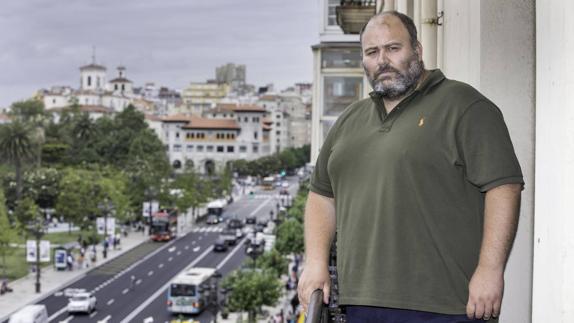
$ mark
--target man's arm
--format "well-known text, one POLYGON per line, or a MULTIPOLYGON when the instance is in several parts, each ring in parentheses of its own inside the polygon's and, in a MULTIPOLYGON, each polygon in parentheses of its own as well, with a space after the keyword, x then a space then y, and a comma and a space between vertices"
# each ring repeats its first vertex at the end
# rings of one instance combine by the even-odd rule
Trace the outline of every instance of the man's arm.
POLYGON ((310 296, 315 289, 323 289, 324 298, 324 302, 328 303, 330 287, 330 279, 328 269, 329 254, 330 248, 336 229, 335 210, 334 199, 317 194, 313 192, 309 192, 308 198, 305 211, 304 223, 305 237, 305 262, 304 269, 298 284, 298 296, 305 312, 307 311, 310 296))
POLYGON ((516 233, 518 222, 522 184, 507 184, 499 186, 487 191, 485 199, 484 229, 478 266, 475 271, 469 284, 469 299, 467 305, 467 314, 469 318, 486 319, 497 317, 500 313, 504 284, 504 270, 516 233))

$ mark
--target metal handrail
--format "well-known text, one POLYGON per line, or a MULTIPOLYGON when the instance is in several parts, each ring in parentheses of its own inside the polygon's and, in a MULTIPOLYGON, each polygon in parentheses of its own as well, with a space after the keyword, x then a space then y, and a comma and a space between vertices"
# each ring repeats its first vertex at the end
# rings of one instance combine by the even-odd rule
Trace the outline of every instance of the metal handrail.
POLYGON ((308 308, 307 314, 305 318, 305 323, 317 323, 326 322, 327 319, 324 314, 323 307, 323 291, 320 289, 316 289, 311 295, 309 303, 308 308))

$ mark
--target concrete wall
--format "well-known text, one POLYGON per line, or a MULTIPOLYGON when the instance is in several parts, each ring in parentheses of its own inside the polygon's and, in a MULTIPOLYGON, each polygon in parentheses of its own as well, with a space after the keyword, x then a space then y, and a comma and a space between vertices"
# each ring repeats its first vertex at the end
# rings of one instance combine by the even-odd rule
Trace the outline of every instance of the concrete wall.
POLYGON ((537 79, 536 118, 536 208, 534 254, 533 322, 538 323, 550 322, 557 323, 567 323, 574 322, 574 155, 574 50, 574 21, 571 16, 574 11, 574 1, 540 1, 536 2, 537 79))
MULTIPOLYGON (((500 107, 503 113, 525 176, 526 186, 523 193, 519 227, 516 240, 510 257, 505 276, 506 284, 501 318, 500 322, 531 322, 532 269, 534 204, 534 144, 535 122, 535 14, 533 1, 519 0, 496 1, 496 0, 468 1, 444 0, 445 15, 444 22, 444 71, 447 77, 467 82, 474 86, 500 107)), ((555 322, 551 320, 543 322, 555 322)))

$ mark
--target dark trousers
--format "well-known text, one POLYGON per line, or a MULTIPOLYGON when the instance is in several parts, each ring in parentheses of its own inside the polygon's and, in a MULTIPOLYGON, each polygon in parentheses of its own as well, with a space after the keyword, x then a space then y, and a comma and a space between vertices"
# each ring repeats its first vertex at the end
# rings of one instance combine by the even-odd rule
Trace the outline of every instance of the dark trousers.
POLYGON ((457 323, 486 322, 483 320, 471 320, 467 318, 466 314, 460 315, 452 315, 410 310, 379 307, 363 306, 346 306, 346 315, 347 323, 457 323))

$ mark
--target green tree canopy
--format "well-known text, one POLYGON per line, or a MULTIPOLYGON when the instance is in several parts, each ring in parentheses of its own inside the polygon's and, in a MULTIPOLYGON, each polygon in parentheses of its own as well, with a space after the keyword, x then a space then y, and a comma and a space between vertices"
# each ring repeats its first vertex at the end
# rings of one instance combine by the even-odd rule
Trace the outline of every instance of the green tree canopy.
POLYGON ((2 262, 2 269, 3 277, 6 277, 6 270, 7 268, 6 257, 11 251, 10 244, 16 240, 16 233, 10 224, 5 203, 4 193, 0 188, 0 258, 2 262))
POLYGON ((237 270, 225 279, 221 286, 232 289, 228 299, 228 307, 230 311, 247 311, 249 314, 249 322, 255 322, 255 314, 263 305, 272 306, 276 304, 281 294, 281 281, 275 276, 274 272, 243 270, 237 270))
POLYGON ((304 251, 304 247, 303 226, 300 222, 294 219, 289 219, 277 227, 275 247, 280 253, 285 255, 294 253, 295 254, 299 254, 304 251))
POLYGON ((35 142, 33 140, 33 129, 28 125, 18 120, 15 120, 10 123, 0 126, 0 158, 4 161, 9 163, 14 166, 16 174, 16 198, 19 200, 21 196, 22 188, 22 171, 27 161, 32 161, 34 158, 36 150, 35 142))

